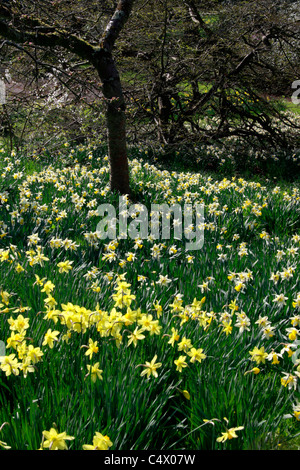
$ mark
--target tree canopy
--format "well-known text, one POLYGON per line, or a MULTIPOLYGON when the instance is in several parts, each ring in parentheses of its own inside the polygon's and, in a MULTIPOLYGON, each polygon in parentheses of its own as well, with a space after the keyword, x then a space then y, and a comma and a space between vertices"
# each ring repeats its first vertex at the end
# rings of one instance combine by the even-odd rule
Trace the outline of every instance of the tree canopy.
MULTIPOLYGON (((7 67, 17 83, 22 83, 27 90, 18 106, 34 107, 36 98, 53 94, 59 111, 53 116, 57 119, 66 107, 58 104, 66 89, 76 106, 84 101, 93 110, 90 129, 99 133, 99 139, 105 137, 104 126, 108 129, 108 139, 112 176, 112 189, 127 193, 129 189, 129 180, 126 147, 127 142, 142 142, 148 145, 162 145, 171 151, 183 145, 207 144, 228 137, 237 137, 262 146, 268 145, 286 147, 297 145, 297 134, 299 127, 270 96, 290 96, 292 83, 299 76, 299 15, 296 8, 297 3, 285 0, 240 1, 160 0, 148 0, 141 2, 130 0, 111 1, 37 0, 2 0, 0 4, 0 50, 3 68, 7 67), (125 115, 128 124, 125 130, 125 115)), ((62 120, 78 131, 82 126, 70 113, 72 124, 65 113, 62 120)), ((4 109, 1 120, 9 121, 9 112, 4 109)))

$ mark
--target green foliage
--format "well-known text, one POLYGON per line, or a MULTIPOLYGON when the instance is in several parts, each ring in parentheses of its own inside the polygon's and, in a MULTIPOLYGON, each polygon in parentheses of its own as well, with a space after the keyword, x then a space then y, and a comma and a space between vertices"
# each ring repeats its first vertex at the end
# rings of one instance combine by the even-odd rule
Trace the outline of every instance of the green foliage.
MULTIPOLYGON (((99 217, 93 210, 103 202, 118 207, 118 196, 109 193, 109 170, 106 148, 92 144, 73 147, 65 143, 53 157, 47 150, 32 160, 2 152, 0 226, 1 317, 0 322, 1 340, 5 342, 7 357, 14 352, 18 363, 22 363, 21 349, 9 345, 13 332, 8 321, 22 315, 29 319, 25 345, 41 348, 43 355, 31 372, 6 375, 5 368, 0 371, 0 423, 8 422, 1 430, 1 439, 14 449, 37 449, 42 445, 42 433, 55 425, 58 430, 76 438, 66 444, 72 451, 92 442, 96 431, 109 436, 113 444, 110 449, 127 450, 268 449, 297 447, 298 422, 294 407, 299 399, 299 384, 289 387, 282 379, 287 373, 296 377, 299 344, 290 335, 289 329, 299 316, 299 269, 297 263, 299 247, 299 186, 295 183, 260 182, 235 176, 229 178, 217 173, 186 172, 180 166, 167 169, 153 164, 156 154, 149 149, 131 148, 131 184, 141 203, 150 211, 152 203, 203 202, 205 206, 204 246, 200 251, 186 252, 184 240, 175 239, 173 231, 169 240, 142 240, 140 249, 132 239, 98 240, 89 237, 95 232, 99 217), (60 320, 64 305, 75 305, 90 312, 101 311, 103 316, 113 315, 116 299, 112 298, 120 276, 129 283, 131 293, 135 296, 130 305, 133 311, 152 316, 161 328, 158 335, 143 331, 145 338, 134 345, 128 341, 138 323, 121 324, 121 344, 113 333, 118 322, 108 323, 101 335, 96 322, 84 328, 84 315, 67 325, 60 320), (206 358, 192 364, 189 354, 191 347, 181 351, 178 344, 186 337, 206 358), (58 318, 47 316, 46 300, 51 298, 47 292, 42 290, 51 280, 58 318), (146 366, 155 356, 160 364, 156 376, 140 376, 146 366), (251 351, 263 346, 268 356, 261 364, 251 361, 251 351), (92 383, 87 366, 98 362, 103 378, 92 383), (48 329, 59 332, 52 348, 43 342, 48 329), (221 442, 216 439, 233 428, 238 428, 235 438, 221 442), (249 320, 249 327, 240 331, 238 326, 239 316, 243 311, 249 320), (90 339, 98 342, 98 350, 90 358, 86 354, 90 339), (179 373, 174 362, 181 355, 186 356, 187 366, 179 373), (258 323, 264 316, 271 328, 268 333, 258 323), (290 357, 284 345, 296 346, 295 355, 290 357), (70 271, 60 271, 59 264, 69 261, 70 271), (173 328, 177 330, 179 336, 170 344, 173 328), (278 363, 272 359, 272 350, 278 354, 278 363), (7 177, 10 182, 10 192, 5 192, 7 177), (282 304, 275 299, 281 294, 285 295, 282 304), (226 318, 232 321, 226 334, 226 318), (45 260, 36 258, 39 249, 45 260), (257 375, 252 372, 254 367, 261 369, 257 375), (158 257, 153 249, 156 244, 159 248, 158 257), (117 256, 110 259, 105 256, 113 253, 117 256), (161 314, 154 306, 161 305, 161 314)), ((127 313, 124 305, 115 309, 127 313)))

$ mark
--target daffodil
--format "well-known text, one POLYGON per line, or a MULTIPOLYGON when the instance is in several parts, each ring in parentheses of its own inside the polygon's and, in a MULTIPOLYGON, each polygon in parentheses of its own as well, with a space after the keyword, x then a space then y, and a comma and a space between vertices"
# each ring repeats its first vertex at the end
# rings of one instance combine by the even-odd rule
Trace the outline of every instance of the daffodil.
POLYGON ((46 299, 44 299, 44 303, 46 304, 46 309, 47 307, 51 308, 54 308, 57 304, 57 303, 54 297, 53 297, 50 293, 46 299))
POLYGON ((156 311, 157 317, 158 318, 160 318, 161 314, 162 316, 162 311, 163 311, 162 307, 157 300, 156 303, 153 305, 156 311))
POLYGON ((137 326, 134 331, 128 336, 129 340, 128 341, 128 346, 133 343, 135 347, 137 346, 137 342, 140 340, 143 340, 145 337, 146 336, 142 334, 144 330, 143 328, 140 328, 140 330, 137 326))
POLYGON ((11 374, 15 375, 19 375, 20 368, 20 364, 15 356, 15 354, 11 354, 8 356, 1 356, 0 359, 0 368, 4 373, 5 371, 6 376, 10 376, 11 374))
POLYGON ((12 332, 10 337, 8 338, 7 339, 7 348, 10 348, 17 349, 24 339, 24 333, 20 333, 18 332, 16 333, 12 332))
POLYGON ((171 344, 172 347, 174 347, 174 343, 179 340, 179 337, 178 330, 173 327, 172 328, 172 334, 170 336, 170 340, 169 338, 168 344, 171 344))
POLYGON ((184 397, 188 400, 190 400, 190 394, 187 390, 183 390, 182 393, 184 397))
POLYGON ((296 389, 297 385, 297 376, 289 373, 284 373, 284 375, 281 379, 281 384, 285 387, 287 387, 290 391, 292 388, 296 389))
POLYGON ((187 353, 190 357, 191 358, 190 361, 192 363, 196 362, 196 361, 200 363, 206 358, 206 356, 203 352, 203 349, 201 348, 197 349, 193 347, 187 353))
POLYGON ((226 335, 227 336, 232 333, 233 328, 232 324, 232 320, 230 319, 229 321, 223 320, 221 325, 219 326, 222 327, 223 327, 222 333, 223 331, 226 335))
POLYGON ((235 311, 237 311, 239 308, 237 304, 236 305, 236 300, 234 300, 230 302, 229 306, 228 306, 230 310, 235 311))
POLYGON ((59 335, 59 331, 53 331, 50 329, 49 328, 46 334, 45 334, 43 343, 41 344, 44 346, 48 345, 50 348, 51 350, 54 346, 54 341, 58 341, 58 340, 57 336, 59 335))
POLYGON ((152 362, 145 361, 147 362, 143 365, 145 368, 140 375, 142 376, 147 375, 147 378, 150 378, 151 374, 152 375, 157 378, 158 376, 157 369, 161 367, 162 365, 162 363, 156 362, 157 358, 157 355, 155 355, 151 361, 152 362))
POLYGON ((41 292, 45 292, 47 295, 51 294, 51 293, 55 287, 55 285, 49 280, 43 284, 43 289, 41 289, 41 292))
POLYGON ((91 339, 89 339, 89 345, 87 350, 85 354, 87 357, 88 355, 90 360, 95 352, 96 353, 97 353, 99 349, 97 344, 98 344, 96 340, 95 342, 91 339))
POLYGON ((18 315, 17 319, 13 319, 11 316, 8 320, 9 325, 10 323, 10 329, 13 331, 17 331, 20 333, 25 332, 23 331, 29 328, 29 318, 24 318, 24 316, 20 314, 21 315, 18 315))
POLYGON ((190 348, 192 348, 192 344, 190 339, 189 339, 184 336, 180 342, 178 344, 178 349, 179 351, 183 351, 187 353, 190 348))
POLYGON ((298 421, 300 421, 300 403, 295 403, 297 404, 293 404, 293 413, 297 420, 298 421))
POLYGON ((288 334, 288 339, 289 337, 290 341, 294 341, 296 340, 298 335, 299 335, 299 331, 294 327, 290 328, 287 328, 286 330, 288 334))
POLYGON ((36 281, 35 281, 34 285, 44 286, 43 285, 43 284, 46 279, 46 278, 41 279, 38 275, 35 274, 36 281))
POLYGON ((280 363, 279 360, 279 358, 282 358, 282 354, 278 353, 273 350, 272 349, 271 353, 268 354, 267 359, 267 360, 272 361, 272 364, 275 365, 280 363))
POLYGON ((176 366, 176 370, 180 372, 182 372, 183 368, 186 368, 188 365, 185 360, 186 360, 186 356, 180 355, 178 359, 176 360, 174 360, 174 362, 176 366))
POLYGON ((256 362, 257 364, 261 364, 261 363, 265 364, 266 358, 268 357, 268 353, 266 353, 264 347, 262 347, 259 349, 258 347, 254 347, 254 348, 251 352, 250 350, 251 360, 252 360, 256 362))
POLYGON ((221 433, 222 435, 216 439, 218 443, 219 442, 225 442, 226 440, 230 440, 238 437, 236 433, 236 431, 242 430, 244 429, 245 428, 242 426, 231 428, 227 430, 226 431, 221 433))
POLYGON ((90 374, 92 382, 95 383, 97 379, 102 380, 103 380, 102 373, 104 371, 99 368, 99 362, 98 362, 93 365, 87 365, 88 372, 87 376, 88 375, 90 374))
POLYGON ((31 363, 31 361, 29 357, 28 357, 21 363, 20 363, 19 367, 22 372, 23 372, 23 376, 26 378, 29 372, 34 372, 35 370, 34 366, 31 363))
POLYGON ((289 299, 283 294, 277 294, 273 300, 273 302, 277 303, 277 305, 282 306, 286 304, 286 300, 289 299))
POLYGON ((44 354, 39 347, 34 347, 33 345, 29 345, 26 351, 26 354, 27 356, 33 364, 35 364, 39 362, 44 354))
POLYGON ((74 437, 70 436, 67 435, 66 432, 58 433, 56 429, 51 427, 50 431, 43 431, 43 436, 45 439, 42 444, 42 447, 51 450, 67 450, 68 448, 66 442, 66 441, 70 441, 75 439, 74 437))
POLYGON ((244 375, 246 375, 250 373, 252 373, 256 375, 260 373, 260 369, 257 367, 253 367, 255 368, 250 369, 252 370, 246 371, 244 375))
POLYGON ((110 439, 107 435, 103 436, 100 432, 96 432, 94 437, 93 438, 93 442, 92 446, 87 444, 83 445, 83 450, 108 450, 113 444, 110 439))
POLYGON ((25 270, 20 263, 18 263, 15 268, 16 272, 19 273, 24 272, 25 270))
POLYGON ((57 266, 59 267, 59 273, 68 273, 71 269, 72 271, 72 265, 73 261, 65 260, 67 261, 59 262, 57 266))

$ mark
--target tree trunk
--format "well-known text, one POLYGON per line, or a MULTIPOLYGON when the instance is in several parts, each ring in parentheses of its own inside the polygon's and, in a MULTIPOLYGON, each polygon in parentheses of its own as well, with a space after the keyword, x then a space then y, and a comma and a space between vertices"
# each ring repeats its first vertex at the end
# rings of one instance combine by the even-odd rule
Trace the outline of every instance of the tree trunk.
POLYGON ((158 97, 158 127, 159 139, 161 143, 166 144, 170 143, 170 125, 169 120, 170 118, 172 105, 168 95, 162 91, 158 97))
POLYGON ((112 191, 116 191, 122 194, 126 194, 130 195, 129 174, 128 162, 126 144, 125 115, 125 111, 121 109, 117 109, 113 104, 107 104, 107 117, 108 139, 109 150, 110 172, 110 187, 112 191))
POLYGON ((103 92, 104 96, 107 101, 107 109, 106 114, 107 120, 108 138, 110 169, 110 186, 112 191, 116 191, 122 194, 131 195, 129 179, 129 169, 126 144, 126 133, 125 102, 119 75, 112 53, 115 42, 128 19, 133 6, 134 0, 119 0, 117 7, 114 14, 106 28, 101 44, 100 55, 96 58, 98 74, 103 84, 103 92))
POLYGON ((125 103, 119 74, 111 53, 101 54, 97 66, 97 70, 100 78, 103 84, 103 94, 106 101, 106 115, 108 138, 109 157, 110 167, 110 188, 112 191, 130 195, 129 170, 126 141, 126 128, 125 103))

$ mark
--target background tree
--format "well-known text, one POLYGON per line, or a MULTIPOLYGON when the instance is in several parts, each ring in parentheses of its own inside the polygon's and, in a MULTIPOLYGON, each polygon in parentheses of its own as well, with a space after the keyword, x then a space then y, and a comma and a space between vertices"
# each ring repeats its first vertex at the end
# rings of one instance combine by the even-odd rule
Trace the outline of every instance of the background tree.
POLYGON ((226 137, 235 136, 257 143, 286 147, 295 140, 297 129, 294 122, 281 112, 277 102, 268 99, 267 94, 291 96, 291 84, 300 74, 299 21, 293 13, 290 2, 264 0, 260 2, 250 1, 215 1, 205 2, 197 0, 176 1, 166 0, 149 0, 141 9, 137 7, 128 27, 118 45, 118 58, 122 75, 126 77, 126 93, 131 97, 133 121, 142 123, 136 129, 144 129, 144 138, 149 141, 150 134, 164 145, 174 149, 183 144, 193 145, 200 142, 210 143, 226 137), (278 126, 278 120, 286 126, 285 132, 278 126))
POLYGON ((68 138, 79 142, 90 136, 101 143, 104 124, 108 129, 108 146, 111 165, 111 188, 126 194, 130 192, 127 153, 128 144, 163 149, 165 154, 171 156, 182 148, 192 152, 200 146, 215 143, 224 145, 233 138, 251 147, 279 149, 290 149, 299 147, 299 124, 287 114, 278 99, 273 100, 271 95, 288 97, 292 94, 291 83, 300 77, 299 17, 295 8, 296 3, 286 0, 238 1, 164 0, 126 1, 66 0, 54 1, 1 1, 0 35, 3 39, 0 50, 3 60, 24 86, 24 94, 12 94, 7 109, 15 103, 15 114, 4 113, 5 125, 12 145, 22 141, 29 123, 39 122, 39 147, 49 146, 49 141, 62 130, 68 130, 68 138), (12 136, 22 112, 22 124, 12 136), (48 138, 40 136, 52 124, 48 138), (30 106, 34 102, 36 113, 32 113, 30 106))
POLYGON ((104 32, 100 33, 99 29, 102 29, 106 12, 107 2, 98 7, 98 2, 80 2, 76 5, 70 1, 54 1, 50 2, 42 0, 36 2, 29 1, 1 1, 0 6, 0 36, 6 40, 1 45, 14 46, 21 49, 29 55, 36 65, 48 63, 50 68, 55 68, 55 55, 61 53, 62 50, 68 54, 64 60, 67 64, 76 57, 89 62, 96 70, 102 83, 102 90, 106 103, 106 116, 111 174, 111 189, 126 194, 130 194, 128 163, 126 145, 125 114, 125 104, 119 74, 112 53, 116 41, 130 15, 134 0, 120 0, 104 32), (39 59, 38 48, 42 48, 43 60, 39 59), (86 21, 86 16, 90 17, 90 21, 86 21), (34 47, 34 52, 29 48, 34 47), (83 35, 87 39, 82 39, 83 35))

